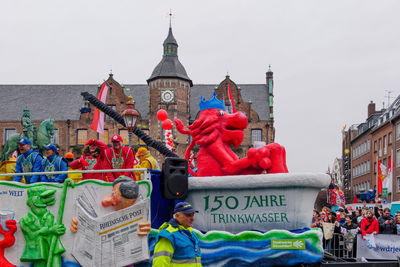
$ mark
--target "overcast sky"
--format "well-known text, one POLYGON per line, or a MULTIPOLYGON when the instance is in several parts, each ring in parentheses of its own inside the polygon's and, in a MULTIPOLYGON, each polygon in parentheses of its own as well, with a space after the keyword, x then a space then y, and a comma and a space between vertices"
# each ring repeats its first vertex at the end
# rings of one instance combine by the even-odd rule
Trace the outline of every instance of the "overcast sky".
POLYGON ((392 101, 400 92, 400 0, 385 1, 357 0, 316 1, 284 0, 236 1, 232 0, 192 1, 72 0, 68 1, 50 0, 2 1, 0 21, 0 84, 98 84, 107 78, 111 68, 117 81, 127 84, 131 83, 144 84, 162 57, 162 44, 167 35, 169 22, 169 9, 174 13, 172 23, 174 35, 179 45, 179 58, 194 84, 220 83, 228 72, 233 81, 239 84, 265 83, 265 73, 271 63, 274 77, 276 141, 286 147, 288 169, 292 172, 325 172, 335 157, 341 157, 341 130, 343 126, 361 122, 366 119, 368 102, 374 101, 379 109, 387 103, 386 90, 392 91, 392 101))

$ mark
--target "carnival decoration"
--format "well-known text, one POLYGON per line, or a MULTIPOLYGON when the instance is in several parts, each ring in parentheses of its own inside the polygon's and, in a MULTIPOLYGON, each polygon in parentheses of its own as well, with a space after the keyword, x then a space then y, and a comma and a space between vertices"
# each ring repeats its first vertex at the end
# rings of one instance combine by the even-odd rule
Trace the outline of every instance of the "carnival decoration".
POLYGON ((0 241, 0 266, 5 267, 15 267, 17 266, 13 264, 8 261, 5 256, 5 249, 14 245, 15 241, 14 233, 17 231, 16 221, 12 218, 14 218, 14 211, 5 210, 5 211, 1 210, 3 211, 0 211, 1 221, 0 228, 0 232, 4 237, 4 239, 0 241))
MULTIPOLYGON (((136 202, 128 208, 116 210, 117 206, 109 207, 102 207, 101 202, 104 197, 110 197, 113 190, 118 204, 123 198, 112 188, 113 184, 95 180, 86 180, 77 184, 70 190, 70 184, 41 183, 37 184, 26 184, 4 181, 0 181, 0 219, 4 219, 9 230, 0 225, 0 235, 5 235, 4 239, 0 238, 0 266, 40 267, 75 266, 97 266, 101 267, 124 266, 149 258, 148 251, 147 238, 140 236, 138 232, 145 234, 149 231, 150 211, 150 196, 152 187, 150 181, 143 181, 137 182, 139 188, 136 202), (73 233, 65 228, 74 215, 79 219, 79 229, 77 233, 73 233), (8 217, 1 216, 7 210, 15 211, 15 215, 8 212, 8 217), (4 255, 12 265, 7 265, 3 259, 4 255), (123 255, 115 252, 127 248, 123 255), (122 239, 127 240, 126 244, 117 241, 122 239), (88 240, 91 230, 95 234, 88 240), (15 222, 19 222, 20 227, 17 228, 15 222), (101 242, 105 242, 107 246, 101 246, 101 242), (130 254, 133 248, 136 254, 130 254), (75 258, 83 259, 82 263, 75 258), (89 217, 82 217, 83 213, 89 217), (2 252, 5 248, 5 256, 2 252), (10 219, 14 217, 14 221, 10 219)), ((118 186, 119 191, 123 190, 118 186)))
POLYGON ((54 219, 54 215, 45 207, 54 205, 56 201, 54 195, 56 190, 47 189, 43 186, 34 188, 30 188, 27 192, 28 196, 27 205, 30 207, 30 211, 20 220, 20 225, 26 241, 25 249, 20 259, 23 262, 33 262, 34 266, 61 266, 61 255, 66 251, 60 240, 59 237, 65 233, 65 226, 62 224, 57 224, 54 219), (53 236, 55 237, 54 242, 53 241, 53 236), (53 243, 55 247, 53 249, 53 243))
POLYGON ((269 144, 260 148, 250 148, 247 153, 247 157, 239 159, 237 155, 232 151, 231 146, 238 148, 244 137, 244 130, 247 126, 248 121, 246 115, 241 112, 230 114, 225 111, 225 104, 217 98, 215 92, 213 96, 208 102, 202 96, 200 103, 200 115, 193 124, 187 127, 189 130, 184 129, 184 125, 179 119, 175 118, 176 129, 181 133, 192 136, 192 141, 186 151, 185 157, 189 162, 190 152, 197 143, 200 147, 197 157, 197 174, 189 167, 189 172, 194 176, 216 176, 233 175, 260 174, 266 171, 268 173, 287 173, 286 160, 286 153, 284 147, 276 143, 269 144))
POLYGON ((160 109, 157 113, 157 119, 161 121, 163 121, 167 119, 168 118, 168 114, 167 113, 164 109, 160 109))
POLYGON ((329 185, 328 190, 329 203, 333 206, 337 206, 342 207, 346 204, 345 200, 345 196, 343 191, 339 189, 339 187, 333 183, 333 180, 331 180, 331 184, 329 185))
POLYGON ((168 115, 166 111, 164 109, 160 109, 157 113, 157 116, 158 120, 162 121, 162 127, 164 131, 163 130, 165 144, 168 149, 171 150, 175 149, 172 131, 173 126, 173 122, 169 119, 168 120, 168 115))
MULTIPOLYGON (((256 231, 245 231, 235 234, 223 231, 210 231, 206 233, 193 229, 198 237, 202 255, 202 266, 281 266, 294 265, 302 263, 307 264, 318 262, 323 258, 324 252, 322 244, 322 232, 319 230, 304 230, 294 233, 284 230, 274 230, 263 233, 256 231)), ((158 231, 152 230, 149 235, 149 247, 154 250, 158 231)), ((150 264, 145 266, 151 267, 150 264)))
MULTIPOLYGON (((176 154, 161 143, 154 140, 149 136, 144 133, 138 126, 133 129, 133 133, 139 137, 146 145, 152 147, 158 151, 163 155, 170 157, 179 157, 176 154)), ((109 116, 117 122, 126 127, 123 117, 114 110, 106 105, 100 101, 94 96, 87 92, 82 92, 81 94, 84 98, 86 100, 109 116)))

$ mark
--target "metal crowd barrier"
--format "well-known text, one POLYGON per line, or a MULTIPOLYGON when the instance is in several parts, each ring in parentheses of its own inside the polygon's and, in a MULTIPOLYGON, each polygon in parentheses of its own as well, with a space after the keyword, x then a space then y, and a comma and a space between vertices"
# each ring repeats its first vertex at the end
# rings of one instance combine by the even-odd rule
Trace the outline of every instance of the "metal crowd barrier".
POLYGON ((112 169, 92 170, 84 170, 64 171, 43 172, 38 172, 18 173, 0 173, 0 177, 9 176, 21 176, 28 175, 26 176, 39 175, 49 175, 56 174, 54 175, 61 174, 68 174, 83 173, 81 174, 88 173, 98 173, 119 172, 143 172, 144 175, 143 175, 141 180, 151 180, 149 169, 143 168, 132 168, 128 169, 112 169))
POLYGON ((336 257, 346 259, 354 259, 354 261, 357 257, 356 253, 357 249, 357 235, 351 235, 354 237, 352 238, 346 234, 344 235, 345 234, 334 233, 332 238, 327 240, 323 238, 323 247, 325 251, 335 256, 336 257))

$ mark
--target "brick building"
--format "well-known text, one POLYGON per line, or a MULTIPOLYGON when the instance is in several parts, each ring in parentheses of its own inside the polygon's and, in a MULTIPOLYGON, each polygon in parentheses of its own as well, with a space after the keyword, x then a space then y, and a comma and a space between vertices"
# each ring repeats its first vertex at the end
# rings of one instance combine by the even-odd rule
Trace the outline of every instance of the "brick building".
MULTIPOLYGON (((375 105, 372 101, 368 106, 368 116, 365 122, 352 126, 349 130, 344 133, 343 150, 344 157, 346 148, 351 160, 347 167, 350 170, 352 190, 352 194, 360 193, 376 187, 377 183, 377 164, 378 160, 384 165, 389 167, 391 156, 394 166, 393 170, 392 191, 388 193, 387 200, 391 200, 395 201, 400 200, 400 163, 400 95, 388 108, 377 111, 375 105)), ((344 171, 346 170, 346 166, 344 166, 344 171)))
MULTIPOLYGON (((218 84, 193 84, 184 67, 178 59, 178 45, 170 26, 168 35, 163 44, 163 55, 160 63, 156 66, 147 80, 147 84, 123 84, 119 81, 111 73, 105 82, 109 87, 106 104, 121 114, 125 108, 128 96, 132 95, 135 102, 135 108, 140 114, 137 125, 155 140, 162 141, 162 131, 161 124, 156 117, 156 113, 161 108, 167 110, 169 119, 177 117, 186 125, 191 124, 199 114, 200 95, 209 100, 214 91, 220 99, 224 99, 227 108, 231 110, 227 90, 229 84, 236 109, 246 113, 249 122, 242 145, 236 152, 243 156, 255 141, 273 142, 275 137, 273 110, 273 73, 270 68, 266 73, 266 84, 236 84, 228 75, 218 84)), ((0 115, 0 141, 3 146, 9 136, 17 132, 22 133, 20 120, 23 110, 27 108, 31 111, 31 118, 37 126, 40 121, 50 118, 55 120, 56 133, 54 137, 54 142, 60 145, 62 154, 72 150, 77 154, 87 140, 91 138, 99 139, 110 145, 110 138, 113 134, 117 133, 123 136, 125 144, 128 144, 128 130, 106 116, 105 127, 105 132, 102 136, 90 129, 95 109, 89 104, 84 102, 80 94, 85 91, 97 96, 101 86, 96 84, 88 85, 80 84, 74 85, 0 85, 0 104, 2 108, 0 115)), ((182 156, 189 143, 189 137, 174 131, 175 143, 178 155, 182 156)), ((138 145, 144 145, 133 135, 131 144, 138 145)))

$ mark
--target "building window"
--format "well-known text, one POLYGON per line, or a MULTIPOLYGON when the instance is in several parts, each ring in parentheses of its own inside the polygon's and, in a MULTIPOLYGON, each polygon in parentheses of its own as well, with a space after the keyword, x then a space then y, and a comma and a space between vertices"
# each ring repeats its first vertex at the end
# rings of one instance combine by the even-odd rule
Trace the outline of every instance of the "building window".
POLYGON ((52 144, 59 144, 59 129, 54 129, 54 134, 50 141, 52 144))
POLYGON ((387 138, 386 134, 383 138, 383 154, 386 155, 387 153, 387 138))
POLYGON ((123 141, 123 145, 129 145, 129 134, 127 129, 120 129, 119 131, 119 135, 122 137, 123 141))
POLYGON ((397 177, 397 191, 399 191, 400 193, 400 177, 397 177))
POLYGON ((251 144, 254 145, 254 142, 261 141, 262 141, 262 130, 260 129, 252 129, 251 132, 251 144))
POLYGON ((400 124, 399 122, 396 126, 396 140, 400 140, 400 124))
MULTIPOLYGON (((116 105, 107 105, 107 106, 115 111, 116 111, 116 105)), ((107 115, 105 115, 105 120, 112 120, 112 118, 107 115)))
POLYGON ((379 144, 379 148, 377 149, 379 149, 378 153, 380 158, 382 155, 382 139, 380 138, 378 142, 379 144))
POLYGON ((392 139, 392 133, 391 131, 388 135, 388 145, 391 145, 393 140, 392 139))
POLYGON ((5 144, 9 138, 13 135, 16 134, 16 129, 14 128, 6 128, 5 131, 5 144))
POLYGON ((109 142, 109 133, 108 129, 104 129, 104 133, 102 134, 98 133, 98 137, 99 141, 104 142, 106 144, 110 143, 109 142))
POLYGON ((88 133, 87 129, 77 129, 77 145, 84 145, 88 139, 87 138, 87 133, 88 133))
POLYGON ((396 152, 396 167, 400 167, 400 149, 397 149, 396 152))
POLYGON ((377 142, 375 139, 374 144, 374 151, 376 154, 377 150, 377 142))

